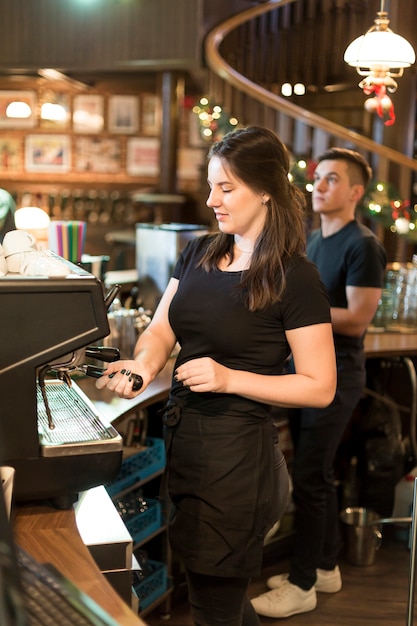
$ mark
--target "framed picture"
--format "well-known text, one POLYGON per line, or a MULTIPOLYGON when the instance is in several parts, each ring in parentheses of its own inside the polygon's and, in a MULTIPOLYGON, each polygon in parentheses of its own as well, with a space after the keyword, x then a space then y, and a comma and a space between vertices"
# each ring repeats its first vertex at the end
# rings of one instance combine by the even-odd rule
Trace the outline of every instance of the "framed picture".
POLYGON ((75 95, 73 101, 73 131, 77 133, 100 133, 104 127, 104 96, 88 94, 86 95, 75 95))
POLYGON ((201 169, 205 164, 207 151, 206 149, 190 148, 180 148, 178 156, 178 177, 184 179, 192 179, 199 180, 201 177, 201 169))
POLYGON ((69 171, 71 166, 71 150, 70 137, 66 135, 38 134, 26 135, 25 150, 25 171, 33 172, 65 173, 69 171))
POLYGON ((76 171, 83 172, 108 173, 116 173, 120 171, 121 163, 121 150, 120 139, 108 138, 90 138, 78 137, 75 141, 75 167, 76 171))
POLYGON ((0 171, 4 173, 5 172, 21 171, 23 168, 23 160, 22 158, 23 152, 22 148, 23 144, 22 140, 14 137, 8 137, 4 135, 0 135, 0 171))
POLYGON ((136 133, 139 125, 139 100, 137 96, 125 95, 121 95, 119 96, 110 96, 109 99, 108 122, 108 131, 114 133, 136 133))
POLYGON ((28 90, 22 90, 12 91, 0 90, 0 128, 31 128, 35 126, 36 122, 36 95, 34 91, 28 90), (13 102, 18 103, 22 103, 30 109, 30 114, 26 117, 8 117, 6 114, 7 106, 13 102))
POLYGON ((127 174, 133 176, 158 176, 159 172, 159 153, 160 143, 158 138, 143 138, 136 137, 127 139, 127 174))
POLYGON ((159 135, 161 124, 161 107, 160 98, 153 94, 146 94, 142 96, 142 134, 147 135, 159 135))

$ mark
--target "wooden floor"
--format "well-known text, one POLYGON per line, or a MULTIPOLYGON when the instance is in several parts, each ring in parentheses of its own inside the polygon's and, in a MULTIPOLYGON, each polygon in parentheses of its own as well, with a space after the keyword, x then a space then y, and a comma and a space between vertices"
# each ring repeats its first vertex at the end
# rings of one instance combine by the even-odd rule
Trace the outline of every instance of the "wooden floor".
MULTIPOLYGON (((408 626, 417 622, 417 603, 412 612, 408 610, 410 565, 410 553, 405 542, 399 540, 384 527, 382 544, 376 555, 375 564, 368 566, 357 566, 347 563, 345 558, 341 556, 340 565, 343 581, 343 588, 338 594, 318 594, 317 608, 311 612, 282 619, 259 618, 262 626, 277 626, 284 623, 293 626, 408 626), (414 622, 408 619, 414 615, 414 622)), ((193 626, 186 600, 172 608, 170 620, 160 618, 157 610, 146 616, 145 621, 149 626, 193 626)), ((288 557, 280 559, 275 565, 266 563, 261 576, 253 581, 250 588, 250 597, 255 596, 266 591, 265 581, 268 576, 286 571, 288 557)))

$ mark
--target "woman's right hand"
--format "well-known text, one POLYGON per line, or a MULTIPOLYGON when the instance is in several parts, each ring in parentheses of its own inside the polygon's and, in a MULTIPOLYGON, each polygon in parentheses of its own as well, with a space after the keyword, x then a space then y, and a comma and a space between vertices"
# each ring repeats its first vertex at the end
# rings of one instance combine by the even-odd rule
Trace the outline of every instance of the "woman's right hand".
POLYGON ((120 360, 109 364, 101 377, 96 380, 96 385, 97 389, 107 389, 122 398, 134 398, 146 389, 151 379, 146 369, 142 364, 135 360, 120 360), (136 379, 133 375, 139 376, 143 381, 141 387, 136 391, 132 390, 136 379))

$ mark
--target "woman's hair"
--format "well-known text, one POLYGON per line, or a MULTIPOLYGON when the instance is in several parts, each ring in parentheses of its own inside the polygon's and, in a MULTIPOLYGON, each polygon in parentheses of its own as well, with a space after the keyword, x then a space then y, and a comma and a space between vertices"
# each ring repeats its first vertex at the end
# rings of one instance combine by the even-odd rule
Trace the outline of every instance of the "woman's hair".
MULTIPOLYGON (((270 199, 266 202, 267 212, 264 227, 257 239, 252 257, 250 268, 242 274, 240 288, 244 290, 248 308, 252 311, 263 308, 281 299, 286 284, 285 273, 288 261, 293 255, 305 255, 305 227, 304 220, 305 198, 301 191, 290 182, 288 178, 290 163, 288 151, 276 133, 266 128, 253 126, 235 130, 229 133, 211 147, 207 158, 216 157, 221 159, 223 167, 256 193, 269 195, 270 199)), ((220 232, 214 236, 206 252, 201 261, 201 265, 208 271, 215 269, 222 258, 227 255, 233 260, 234 236, 220 232)))

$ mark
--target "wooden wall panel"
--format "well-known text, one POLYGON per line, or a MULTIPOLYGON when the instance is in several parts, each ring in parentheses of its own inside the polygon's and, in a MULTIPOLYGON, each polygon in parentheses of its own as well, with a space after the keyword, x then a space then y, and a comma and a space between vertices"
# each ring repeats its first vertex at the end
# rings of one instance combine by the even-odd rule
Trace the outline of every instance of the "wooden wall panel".
POLYGON ((201 63, 202 11, 203 0, 130 0, 124 1, 106 0, 84 3, 79 0, 0 0, 0 68, 28 68, 51 67, 70 70, 81 69, 143 69, 161 67, 174 67, 179 70, 199 67, 201 63))

